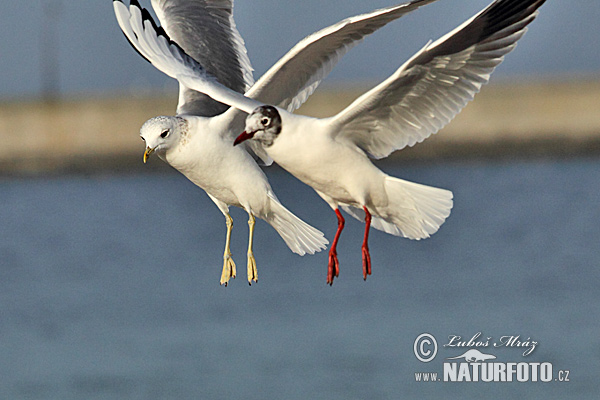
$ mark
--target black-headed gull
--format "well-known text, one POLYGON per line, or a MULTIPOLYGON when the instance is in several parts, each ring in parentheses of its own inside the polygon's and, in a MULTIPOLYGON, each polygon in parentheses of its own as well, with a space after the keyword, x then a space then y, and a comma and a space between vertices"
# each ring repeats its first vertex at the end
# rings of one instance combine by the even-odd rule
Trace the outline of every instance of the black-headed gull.
MULTIPOLYGON (((354 101, 351 105, 333 117, 320 119, 296 115, 272 106, 259 106, 247 118, 245 131, 235 140, 236 145, 250 138, 258 141, 274 161, 315 190, 334 210, 338 219, 338 229, 330 249, 327 281, 330 285, 339 272, 336 246, 345 222, 338 208, 342 207, 353 216, 361 219, 355 208, 364 210, 366 224, 362 249, 364 279, 372 272, 368 243, 369 225, 388 233, 412 239, 424 239, 436 232, 449 215, 453 204, 451 192, 406 181, 389 176, 372 164, 368 157, 384 158, 394 151, 421 142, 447 124, 488 81, 494 69, 515 46, 537 14, 537 10, 546 0, 496 0, 484 10, 448 34, 433 43, 429 43, 386 80, 354 101)), ((244 101, 239 106, 248 106, 244 101)))
MULTIPOLYGON (((253 85, 250 64, 241 38, 235 27, 232 16, 232 1, 219 1, 219 7, 209 6, 206 1, 151 0, 162 26, 158 27, 148 12, 133 0, 129 8, 120 0, 114 0, 113 4, 119 25, 133 47, 145 58, 161 71, 178 80, 180 84, 178 115, 174 117, 156 117, 146 122, 140 132, 147 145, 144 161, 154 152, 207 192, 226 217, 227 232, 221 283, 226 284, 236 273, 229 247, 232 223, 227 207, 234 205, 245 209, 249 215, 250 233, 248 251, 248 282, 256 281, 256 265, 252 250, 254 216, 264 219, 274 227, 293 251, 299 254, 312 253, 323 249, 328 242, 319 231, 302 222, 278 202, 265 176, 252 158, 251 153, 267 164, 273 162, 256 142, 238 150, 232 146, 235 136, 243 129, 246 113, 234 108, 222 113, 227 107, 205 96, 204 92, 210 93, 204 85, 197 86, 198 82, 209 82, 209 88, 224 88, 224 93, 232 93, 235 98, 243 98, 239 92, 247 90, 246 95, 293 111, 303 103, 343 55, 364 37, 390 22, 421 6, 437 0, 419 0, 347 19, 311 35, 300 42, 272 67, 257 83, 253 85)), ((226 101, 218 99, 221 103, 231 104, 229 96, 226 101)))

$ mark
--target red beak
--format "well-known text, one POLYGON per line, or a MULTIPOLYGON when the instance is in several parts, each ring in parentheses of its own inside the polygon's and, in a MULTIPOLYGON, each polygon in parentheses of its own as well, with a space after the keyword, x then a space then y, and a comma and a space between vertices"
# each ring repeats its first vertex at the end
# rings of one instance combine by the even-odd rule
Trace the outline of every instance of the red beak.
POLYGON ((251 139, 254 135, 254 133, 247 133, 245 130, 243 133, 238 136, 235 140, 233 145, 235 146, 249 139, 251 139))

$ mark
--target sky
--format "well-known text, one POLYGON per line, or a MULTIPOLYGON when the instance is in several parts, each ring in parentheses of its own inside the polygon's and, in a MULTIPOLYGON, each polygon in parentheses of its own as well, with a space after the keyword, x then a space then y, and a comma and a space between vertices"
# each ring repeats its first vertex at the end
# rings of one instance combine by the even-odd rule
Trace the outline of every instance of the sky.
MULTIPOLYGON (((101 94, 161 90, 176 90, 176 83, 156 70, 133 51, 123 36, 115 20, 111 0, 35 0, 28 2, 0 0, 2 8, 0 19, 0 99, 40 96, 46 86, 64 95, 101 94), (51 65, 58 65, 55 71, 43 79, 44 65, 51 65)), ((527 34, 494 74, 493 81, 524 79, 569 79, 575 77, 600 78, 600 0, 548 0, 527 34)), ((317 0, 290 1, 276 0, 236 0, 234 15, 239 30, 244 38, 255 72, 255 80, 302 38, 344 18, 395 4, 394 0, 339 0, 332 2, 317 0)), ((387 77, 430 39, 436 39, 451 30, 486 6, 491 0, 440 0, 394 22, 377 32, 351 51, 336 67, 324 84, 377 83, 387 77)), ((143 6, 150 7, 150 0, 139 0, 143 6)))

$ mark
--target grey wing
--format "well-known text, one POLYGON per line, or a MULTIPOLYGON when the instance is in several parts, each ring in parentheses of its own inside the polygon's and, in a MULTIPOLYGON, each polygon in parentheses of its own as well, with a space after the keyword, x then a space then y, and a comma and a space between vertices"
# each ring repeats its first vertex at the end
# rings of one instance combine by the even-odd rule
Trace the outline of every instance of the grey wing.
POLYGON ((275 105, 293 111, 303 104, 314 91, 319 84, 331 71, 335 65, 349 50, 362 41, 363 38, 389 23, 424 5, 431 3, 438 0, 415 0, 407 3, 378 10, 346 19, 310 35, 298 43, 259 79, 246 95, 267 104, 275 105))
MULTIPOLYGON (((136 2, 132 2, 129 8, 120 0, 113 0, 113 6, 118 23, 125 36, 134 49, 144 58, 165 74, 179 81, 181 87, 185 87, 208 95, 220 102, 234 106, 248 113, 261 104, 254 100, 248 98, 237 92, 222 85, 176 43, 172 41, 163 29, 158 27, 154 22, 151 15, 136 2)), ((243 145, 255 158, 259 158, 268 166, 272 161, 258 143, 253 141, 248 141, 243 145)), ((226 130, 220 130, 220 134, 232 134, 226 130)), ((228 118, 229 112, 217 118, 228 118)), ((243 120, 239 123, 243 128, 243 120)))
MULTIPOLYGON (((175 42, 191 57, 195 60, 211 75, 219 82, 230 89, 243 93, 253 85, 252 69, 243 40, 236 27, 233 17, 233 0, 152 0, 152 5, 163 28, 171 39, 175 42)), ((179 105, 177 110, 178 114, 189 114, 205 116, 213 116, 221 113, 226 110, 229 106, 217 102, 204 94, 180 85, 179 105)))
POLYGON ((429 43, 386 80, 376 87, 363 95, 332 119, 333 134, 337 139, 350 141, 375 158, 387 157, 391 152, 422 141, 446 125, 474 96, 489 79, 496 66, 501 63, 505 55, 514 49, 516 43, 525 33, 528 25, 537 17, 537 10, 546 0, 497 0, 488 7, 453 31, 433 43, 429 43))

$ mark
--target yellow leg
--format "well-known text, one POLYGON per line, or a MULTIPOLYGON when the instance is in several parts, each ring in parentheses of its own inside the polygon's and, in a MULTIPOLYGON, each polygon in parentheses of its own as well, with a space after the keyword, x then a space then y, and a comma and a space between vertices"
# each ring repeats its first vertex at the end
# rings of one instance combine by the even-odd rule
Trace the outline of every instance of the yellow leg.
POLYGON ((220 282, 222 286, 223 285, 227 286, 229 279, 236 277, 236 266, 232 258, 230 247, 231 234, 233 226, 233 221, 230 215, 226 213, 225 217, 226 217, 227 232, 225 249, 223 259, 224 257, 224 261, 223 268, 220 282))
POLYGON ((251 286, 252 281, 257 282, 258 280, 256 261, 255 260, 252 249, 253 245, 253 239, 255 222, 255 218, 252 213, 249 213, 249 218, 248 222, 249 226, 249 235, 248 256, 247 271, 248 277, 248 281, 251 286))

